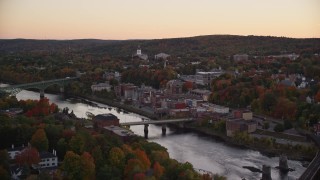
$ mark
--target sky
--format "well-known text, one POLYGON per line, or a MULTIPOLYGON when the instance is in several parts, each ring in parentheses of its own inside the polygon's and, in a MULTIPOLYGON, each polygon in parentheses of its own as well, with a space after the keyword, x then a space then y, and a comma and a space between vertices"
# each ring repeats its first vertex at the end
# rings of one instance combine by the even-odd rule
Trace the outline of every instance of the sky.
POLYGON ((298 38, 320 38, 320 0, 0 0, 0 39, 26 38, 27 39, 84 39, 88 38, 101 39, 157 39, 219 34, 246 35, 280 36, 298 38))

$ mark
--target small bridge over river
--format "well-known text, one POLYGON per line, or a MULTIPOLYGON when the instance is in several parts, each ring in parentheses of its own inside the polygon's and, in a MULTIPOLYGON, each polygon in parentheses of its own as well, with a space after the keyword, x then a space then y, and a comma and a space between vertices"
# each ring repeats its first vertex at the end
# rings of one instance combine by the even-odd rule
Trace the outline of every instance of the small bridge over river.
POLYGON ((0 93, 7 93, 11 95, 15 95, 19 93, 20 91, 28 89, 39 89, 40 93, 40 98, 44 98, 44 90, 47 88, 52 85, 56 85, 60 86, 60 92, 64 92, 64 86, 72 81, 73 81, 79 78, 80 77, 66 77, 68 78, 57 79, 45 81, 28 83, 24 84, 15 85, 6 87, 1 87, 0 89, 0 93))
POLYGON ((182 119, 174 119, 156 120, 150 120, 134 122, 130 122, 120 123, 121 126, 125 126, 129 127, 135 125, 144 125, 144 129, 145 137, 149 136, 148 135, 148 128, 149 124, 158 124, 162 125, 162 134, 165 135, 166 133, 166 125, 172 123, 170 124, 177 123, 178 123, 180 127, 183 126, 184 123, 193 122, 194 122, 194 119, 190 118, 184 118, 182 119))

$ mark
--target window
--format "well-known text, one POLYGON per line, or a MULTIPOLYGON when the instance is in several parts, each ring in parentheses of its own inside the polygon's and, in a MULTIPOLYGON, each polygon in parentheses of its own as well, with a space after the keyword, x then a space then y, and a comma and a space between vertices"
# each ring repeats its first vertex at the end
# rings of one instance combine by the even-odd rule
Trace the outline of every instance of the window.
POLYGON ((52 161, 56 160, 54 159, 56 158, 52 158, 52 161))
POLYGON ((53 167, 55 164, 56 163, 52 163, 53 167))

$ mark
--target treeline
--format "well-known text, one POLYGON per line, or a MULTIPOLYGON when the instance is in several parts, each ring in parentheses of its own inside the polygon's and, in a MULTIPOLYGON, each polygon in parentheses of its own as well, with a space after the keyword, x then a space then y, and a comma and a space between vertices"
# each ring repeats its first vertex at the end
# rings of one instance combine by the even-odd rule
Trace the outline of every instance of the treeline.
MULTIPOLYGON (((207 174, 201 175, 194 170, 193 166, 189 163, 180 163, 175 160, 170 158, 166 149, 158 144, 148 142, 144 139, 140 137, 136 137, 129 142, 125 143, 121 141, 116 137, 95 131, 90 131, 83 127, 83 122, 73 118, 70 116, 69 120, 62 120, 55 115, 58 108, 46 99, 38 101, 29 100, 25 101, 17 101, 15 97, 11 97, 1 99, 0 104, 0 109, 15 108, 21 107, 25 114, 12 117, 2 114, 0 118, 0 156, 0 177, 6 179, 10 179, 9 165, 10 161, 7 152, 4 148, 10 148, 12 144, 20 147, 23 143, 26 148, 22 153, 17 156, 14 162, 24 168, 23 175, 27 178, 31 173, 31 165, 39 163, 40 159, 39 152, 56 150, 58 158, 62 162, 58 169, 54 174, 50 174, 44 171, 37 176, 42 179, 49 179, 53 177, 55 179, 191 179, 210 179, 214 178, 207 174)), ((225 179, 225 178, 215 174, 215 179, 225 179)), ((67 116, 70 114, 64 110, 63 113, 67 116)))
POLYGON ((69 40, 65 41, 45 40, 25 40, 21 39, 11 40, 1 40, 0 52, 25 52, 29 51, 40 52, 53 52, 57 50, 64 51, 82 52, 93 54, 107 54, 114 57, 129 57, 134 53, 138 46, 142 47, 144 53, 151 55, 163 52, 176 56, 185 57, 189 56, 200 57, 213 57, 218 55, 222 57, 225 57, 240 53, 247 53, 251 55, 276 55, 285 52, 295 52, 301 54, 309 54, 318 53, 320 50, 320 42, 318 38, 302 39, 298 39, 282 37, 260 36, 247 36, 225 35, 211 35, 207 36, 202 36, 182 38, 147 40, 134 40, 120 41, 98 40, 69 40))

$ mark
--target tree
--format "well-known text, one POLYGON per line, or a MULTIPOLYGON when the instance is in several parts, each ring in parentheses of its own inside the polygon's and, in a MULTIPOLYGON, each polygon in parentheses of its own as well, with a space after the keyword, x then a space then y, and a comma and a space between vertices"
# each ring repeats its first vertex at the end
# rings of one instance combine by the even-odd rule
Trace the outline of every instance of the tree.
POLYGON ((48 149, 48 140, 45 132, 44 129, 40 128, 32 135, 31 142, 32 146, 38 149, 38 151, 47 151, 48 149))
POLYGON ((133 180, 145 180, 146 178, 145 174, 143 173, 138 173, 134 175, 133 180))
POLYGON ((145 171, 144 166, 140 160, 136 159, 129 159, 125 167, 124 174, 125 177, 129 178, 134 176, 134 174, 140 173, 144 173, 145 171))
POLYGON ((11 179, 10 176, 9 172, 2 166, 0 164, 0 175, 1 179, 6 180, 10 180, 11 179))
POLYGON ((163 167, 157 162, 155 162, 153 166, 154 176, 158 179, 160 179, 164 173, 164 167, 163 167))
POLYGON ((7 150, 0 150, 0 166, 2 166, 4 168, 9 169, 9 164, 10 158, 8 153, 7 150))
POLYGON ((57 143, 57 148, 56 146, 57 152, 57 156, 61 159, 63 159, 64 155, 65 156, 67 149, 67 145, 68 145, 65 139, 64 138, 60 138, 58 142, 57 143))
POLYGON ((37 149, 32 147, 28 147, 24 149, 18 154, 17 154, 15 159, 16 159, 17 164, 22 165, 27 165, 31 166, 33 164, 38 164, 40 160, 39 153, 37 149))
POLYGON ((316 102, 320 102, 320 89, 315 96, 315 100, 316 102))
POLYGON ((82 154, 80 153, 84 152, 85 144, 85 142, 83 138, 78 134, 74 136, 73 136, 70 141, 69 144, 70 149, 75 152, 79 154, 82 154))
POLYGON ((76 154, 72 151, 68 151, 65 156, 64 159, 62 167, 64 171, 65 171, 68 178, 71 179, 81 180, 82 179, 81 158, 78 154, 76 154))
POLYGON ((110 150, 109 155, 109 161, 111 166, 114 167, 115 167, 122 170, 124 169, 125 161, 125 155, 123 151, 119 148, 118 147, 114 147, 110 150))
POLYGON ((137 158, 137 160, 138 158, 143 165, 143 167, 145 171, 148 170, 151 164, 151 163, 148 157, 145 152, 139 149, 136 149, 135 152, 134 152, 137 158))
POLYGON ((81 166, 83 175, 83 179, 95 179, 95 167, 94 160, 91 155, 87 152, 84 152, 81 156, 81 166))
POLYGON ((104 160, 101 148, 100 146, 97 146, 93 148, 91 152, 91 154, 94 160, 96 167, 102 167, 104 163, 104 160))
POLYGON ((282 124, 278 124, 274 127, 274 131, 277 132, 283 132, 284 130, 284 126, 282 124))

